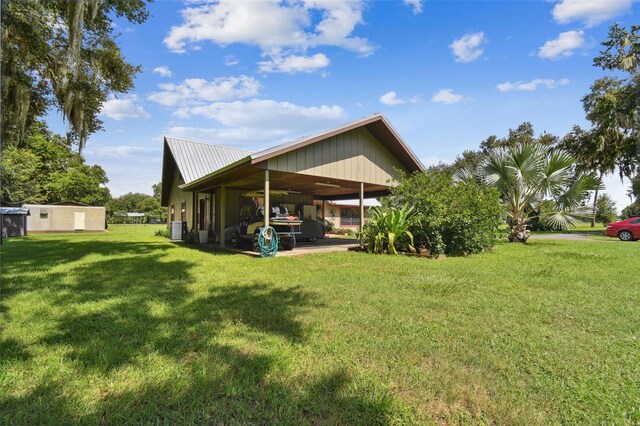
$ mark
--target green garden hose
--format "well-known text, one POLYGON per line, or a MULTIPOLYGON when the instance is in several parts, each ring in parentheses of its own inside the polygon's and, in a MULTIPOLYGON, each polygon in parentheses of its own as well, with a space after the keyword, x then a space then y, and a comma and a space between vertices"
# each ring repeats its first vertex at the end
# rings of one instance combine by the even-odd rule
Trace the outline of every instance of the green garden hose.
POLYGON ((261 257, 272 257, 276 255, 278 250, 278 237, 276 232, 273 227, 267 226, 269 227, 263 227, 259 233, 258 238, 258 244, 259 250, 261 257))

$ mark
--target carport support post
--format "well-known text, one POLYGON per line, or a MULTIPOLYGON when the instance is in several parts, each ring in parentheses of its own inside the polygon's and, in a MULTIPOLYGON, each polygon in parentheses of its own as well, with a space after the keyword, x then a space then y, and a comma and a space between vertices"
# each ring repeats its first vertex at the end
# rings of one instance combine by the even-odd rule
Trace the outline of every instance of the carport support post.
POLYGON ((226 207, 225 186, 221 184, 219 193, 220 195, 219 206, 220 204, 220 247, 225 249, 225 231, 226 223, 225 225, 226 213, 226 207))
POLYGON ((265 172, 264 195, 264 224, 265 228, 269 226, 270 208, 270 195, 269 190, 270 192, 269 170, 265 168, 265 172))
POLYGON ((359 230, 360 230, 359 234, 360 246, 363 247, 364 245, 363 231, 364 221, 364 184, 362 181, 360 184, 360 195, 359 199, 360 215, 360 226, 359 230))

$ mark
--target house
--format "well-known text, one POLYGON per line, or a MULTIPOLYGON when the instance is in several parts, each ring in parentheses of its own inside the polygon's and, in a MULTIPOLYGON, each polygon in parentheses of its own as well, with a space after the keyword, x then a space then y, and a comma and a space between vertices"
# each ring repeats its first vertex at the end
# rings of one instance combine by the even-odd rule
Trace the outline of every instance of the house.
POLYGON ((138 224, 147 223, 148 219, 146 213, 134 212, 124 212, 122 213, 117 213, 113 214, 113 218, 112 218, 110 223, 138 224))
MULTIPOLYGON (((332 224, 334 228, 357 229, 360 227, 360 223, 359 200, 327 200, 323 202, 322 209, 324 216, 321 218, 332 224)), ((362 202, 365 208, 365 225, 367 221, 368 209, 371 207, 381 205, 376 199, 366 199, 362 202)))
POLYGON ((8 207, 0 207, 0 218, 2 238, 8 237, 23 236, 27 235, 27 218, 30 214, 28 208, 8 207))
MULTIPOLYGON (((336 128, 256 152, 230 147, 170 137, 164 137, 161 205, 169 208, 168 221, 185 221, 188 230, 205 231, 219 235, 227 226, 238 223, 243 207, 244 194, 259 191, 263 194, 263 203, 271 207, 275 204, 293 206, 296 210, 310 214, 327 200, 342 200, 357 199, 361 225, 364 221, 364 200, 387 195, 398 170, 409 173, 425 169, 421 163, 384 116, 376 114, 336 128)), ((221 247, 226 243, 221 239, 221 247)), ((269 218, 265 216, 265 225, 269 218)))
POLYGON ((106 214, 105 207, 88 206, 81 203, 73 202, 64 202, 60 204, 39 205, 31 204, 26 204, 22 206, 30 211, 30 215, 27 220, 27 225, 30 232, 61 232, 92 231, 96 232, 105 230, 106 220, 106 214))

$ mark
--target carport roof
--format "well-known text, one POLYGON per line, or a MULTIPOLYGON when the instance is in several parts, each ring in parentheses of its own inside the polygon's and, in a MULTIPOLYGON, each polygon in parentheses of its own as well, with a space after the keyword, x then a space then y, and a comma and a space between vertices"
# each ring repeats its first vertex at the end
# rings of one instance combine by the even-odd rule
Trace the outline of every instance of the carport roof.
MULTIPOLYGON (((424 170, 424 166, 402 139, 384 116, 380 114, 374 114, 332 129, 307 136, 256 152, 230 147, 165 136, 165 147, 163 157, 163 182, 170 183, 176 165, 183 180, 179 186, 182 190, 190 191, 199 190, 212 179, 216 179, 228 173, 237 174, 242 172, 243 167, 256 165, 269 159, 330 138, 357 128, 364 127, 410 172, 424 170)), ((169 195, 170 185, 163 184, 162 205, 166 205, 169 195)))
POLYGON ((185 183, 180 187, 184 190, 189 190, 201 182, 242 165, 254 165, 275 157, 352 130, 361 127, 366 127, 410 172, 425 170, 424 166, 402 139, 385 117, 380 114, 375 114, 329 130, 308 136, 254 153, 250 153, 234 162, 215 170, 193 181, 185 183))

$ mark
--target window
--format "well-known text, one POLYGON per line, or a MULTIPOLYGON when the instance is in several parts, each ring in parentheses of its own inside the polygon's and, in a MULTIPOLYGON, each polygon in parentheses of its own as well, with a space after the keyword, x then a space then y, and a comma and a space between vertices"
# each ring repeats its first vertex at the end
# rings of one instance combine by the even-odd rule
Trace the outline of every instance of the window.
POLYGON ((41 209, 39 215, 40 219, 48 219, 48 210, 46 209, 41 209))
POLYGON ((629 222, 632 224, 640 224, 640 219, 636 219, 636 220, 629 222))
POLYGON ((170 208, 170 219, 171 221, 175 221, 175 206, 173 203, 170 208))
POLYGON ((181 205, 181 221, 186 221, 186 202, 182 202, 181 205))
POLYGON ((359 208, 341 208, 341 226, 360 226, 360 215, 359 208))

